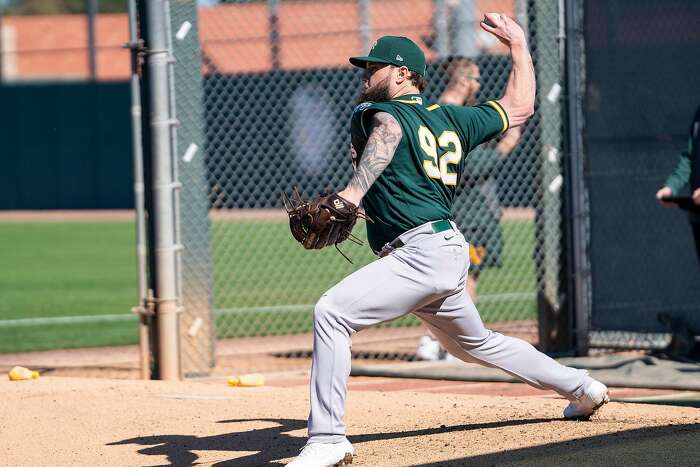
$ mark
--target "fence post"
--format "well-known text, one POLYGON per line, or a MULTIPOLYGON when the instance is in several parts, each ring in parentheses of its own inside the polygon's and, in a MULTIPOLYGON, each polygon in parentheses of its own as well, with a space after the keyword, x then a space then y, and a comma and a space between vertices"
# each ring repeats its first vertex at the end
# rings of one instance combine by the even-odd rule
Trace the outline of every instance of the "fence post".
POLYGON ((562 172, 562 130, 561 97, 563 88, 564 48, 563 0, 530 1, 533 21, 529 25, 532 49, 536 50, 537 92, 540 133, 539 156, 538 160, 540 181, 539 199, 536 205, 536 237, 541 247, 536 255, 538 321, 541 350, 550 353, 566 353, 572 350, 571 321, 562 291, 562 262, 564 258, 562 234, 562 204, 561 189, 565 183, 562 172))
POLYGON ((565 203, 567 213, 566 236, 567 267, 566 272, 567 305, 571 310, 570 314, 573 319, 573 336, 576 355, 584 355, 588 354, 589 308, 588 296, 590 276, 586 258, 586 222, 588 218, 583 180, 584 170, 583 166, 582 135, 583 129, 581 103, 582 88, 580 63, 582 54, 579 32, 579 3, 574 0, 566 0, 565 13, 566 36, 567 118, 567 157, 565 161, 566 198, 565 203))
POLYGON ((170 112, 168 68, 171 55, 168 46, 166 18, 166 0, 154 0, 146 2, 147 46, 146 65, 148 73, 151 144, 152 164, 151 185, 153 205, 153 210, 150 214, 153 219, 152 224, 154 230, 152 249, 154 257, 155 300, 156 306, 158 345, 158 379, 176 380, 180 378, 178 329, 178 309, 176 256, 180 247, 176 244, 176 231, 175 227, 176 213, 175 192, 179 187, 174 175, 171 133, 171 126, 175 124, 170 112))
POLYGON ((141 378, 148 380, 151 376, 150 347, 149 330, 152 314, 147 302, 148 287, 147 264, 147 247, 143 155, 141 91, 139 77, 140 54, 142 50, 142 42, 138 38, 136 0, 129 0, 128 5, 129 29, 129 42, 124 46, 130 48, 131 58, 131 72, 130 81, 132 128, 132 140, 134 172, 134 193, 137 267, 137 305, 131 309, 139 318, 139 334, 141 378))
POLYGON ((371 38, 372 32, 371 23, 370 0, 359 0, 358 6, 359 10, 360 26, 359 24, 362 53, 369 53, 371 46, 371 38))

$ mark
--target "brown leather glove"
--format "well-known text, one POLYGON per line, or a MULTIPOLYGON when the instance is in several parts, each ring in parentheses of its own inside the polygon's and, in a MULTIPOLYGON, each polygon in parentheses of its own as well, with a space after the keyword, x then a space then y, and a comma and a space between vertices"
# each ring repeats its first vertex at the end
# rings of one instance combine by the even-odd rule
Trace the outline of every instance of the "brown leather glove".
POLYGON ((296 198, 291 200, 284 194, 284 202, 289 217, 291 234, 307 249, 320 249, 343 242, 350 237, 358 216, 358 207, 335 193, 312 200, 303 200, 299 194, 295 192, 296 198))

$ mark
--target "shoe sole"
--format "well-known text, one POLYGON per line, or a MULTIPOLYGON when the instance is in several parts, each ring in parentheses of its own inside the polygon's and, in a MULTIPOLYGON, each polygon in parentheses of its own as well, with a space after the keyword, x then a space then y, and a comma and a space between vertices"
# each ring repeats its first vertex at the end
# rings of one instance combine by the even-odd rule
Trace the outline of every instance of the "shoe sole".
POLYGON ((566 420, 584 421, 588 421, 596 412, 598 410, 604 405, 610 401, 609 392, 607 392, 602 400, 598 405, 594 406, 590 413, 586 415, 582 415, 569 418, 566 420))
POLYGON ((346 453, 343 459, 337 463, 332 466, 333 467, 343 467, 347 465, 352 464, 353 459, 353 455, 350 453, 346 453))

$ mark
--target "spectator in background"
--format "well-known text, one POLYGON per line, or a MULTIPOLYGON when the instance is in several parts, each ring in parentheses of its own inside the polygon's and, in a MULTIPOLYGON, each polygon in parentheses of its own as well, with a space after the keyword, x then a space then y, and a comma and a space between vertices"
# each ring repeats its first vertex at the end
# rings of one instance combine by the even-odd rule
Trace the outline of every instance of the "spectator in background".
POLYGON ((686 185, 690 185, 692 204, 686 207, 694 236, 696 252, 700 261, 700 107, 698 107, 690 127, 690 132, 687 150, 681 152, 679 160, 675 170, 668 178, 662 188, 657 191, 656 198, 664 207, 671 207, 675 205, 665 200, 666 198, 677 196, 686 185))
MULTIPOLYGON (((502 263, 503 236, 500 221, 502 213, 494 175, 500 168, 503 161, 516 148, 521 136, 521 127, 513 127, 506 132, 497 144, 485 144, 472 151, 466 159, 463 178, 455 195, 453 206, 453 216, 470 246, 470 265, 466 291, 475 302, 477 297, 477 287, 481 270, 492 267, 500 267, 502 263)), ((446 61, 445 70, 448 85, 438 101, 442 105, 474 105, 481 86, 480 70, 477 64, 468 58, 460 57, 452 57, 446 61)), ((425 360, 435 360, 447 358, 448 354, 431 335, 425 335, 420 338, 417 356, 425 360)))

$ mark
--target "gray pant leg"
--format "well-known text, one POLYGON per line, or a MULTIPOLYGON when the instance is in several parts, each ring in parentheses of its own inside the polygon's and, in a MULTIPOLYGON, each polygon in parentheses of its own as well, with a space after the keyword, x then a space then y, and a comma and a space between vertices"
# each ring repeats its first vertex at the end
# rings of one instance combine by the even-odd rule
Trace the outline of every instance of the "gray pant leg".
POLYGON ((388 256, 373 262, 352 274, 332 288, 321 297, 314 310, 314 347, 312 360, 310 404, 311 408, 308 422, 309 442, 333 443, 342 441, 345 436, 344 416, 347 382, 351 367, 350 338, 352 334, 366 327, 402 316, 437 299, 434 283, 425 279, 434 274, 431 262, 419 259, 424 255, 407 247, 400 249, 388 256))
POLYGON ((522 340, 491 331, 485 328, 479 314, 470 297, 463 288, 458 293, 441 299, 414 313, 425 322, 446 350, 463 361, 476 362, 486 366, 499 368, 511 375, 537 388, 552 390, 571 400, 582 395, 588 372, 564 366, 548 356, 538 351, 530 344, 522 340))
POLYGON ((311 378, 311 409, 309 417, 309 442, 341 442, 345 436, 344 416, 347 380, 351 365, 350 336, 363 328, 413 312, 428 323, 445 347, 459 358, 475 360, 483 364, 500 368, 538 387, 552 389, 569 398, 580 395, 586 373, 562 366, 523 341, 503 336, 486 330, 473 304, 464 290, 468 260, 468 250, 463 238, 452 231, 436 234, 412 236, 406 245, 387 256, 368 265, 346 278, 322 296, 314 311, 314 347, 311 378))

